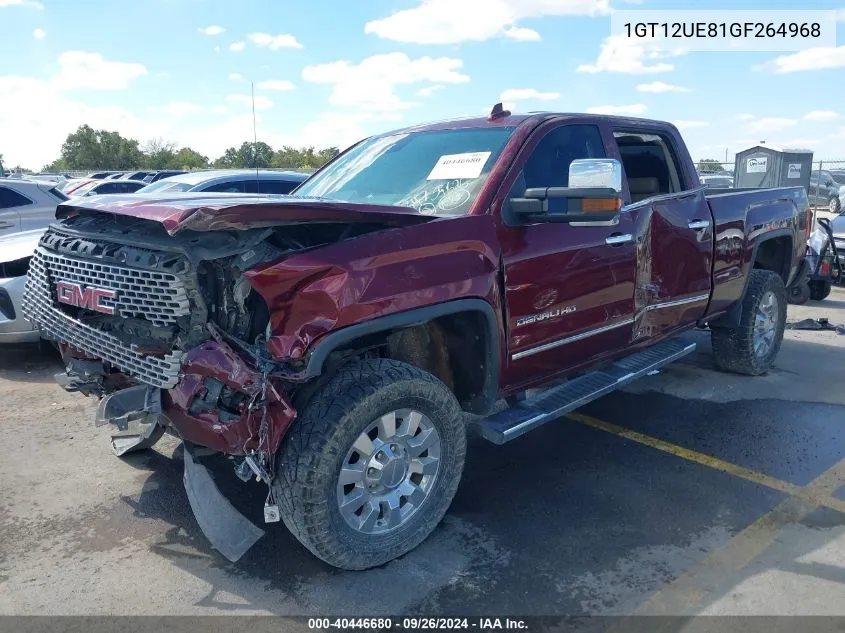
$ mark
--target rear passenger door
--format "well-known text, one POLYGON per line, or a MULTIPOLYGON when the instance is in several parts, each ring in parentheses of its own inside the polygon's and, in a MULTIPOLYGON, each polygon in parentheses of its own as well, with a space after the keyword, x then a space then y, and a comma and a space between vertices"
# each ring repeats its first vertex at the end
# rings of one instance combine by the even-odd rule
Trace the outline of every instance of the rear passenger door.
POLYGON ((15 233, 21 230, 20 212, 22 207, 31 206, 33 202, 19 193, 8 187, 0 186, 0 235, 15 233))
POLYGON ((680 153, 676 138, 664 130, 646 130, 638 126, 636 130, 614 129, 613 134, 622 163, 627 184, 626 203, 622 214, 630 216, 636 228, 637 248, 637 275, 634 300, 635 304, 634 342, 650 338, 657 338, 694 323, 703 316, 710 299, 713 244, 712 218, 702 187, 694 186, 687 166, 679 160, 680 153))

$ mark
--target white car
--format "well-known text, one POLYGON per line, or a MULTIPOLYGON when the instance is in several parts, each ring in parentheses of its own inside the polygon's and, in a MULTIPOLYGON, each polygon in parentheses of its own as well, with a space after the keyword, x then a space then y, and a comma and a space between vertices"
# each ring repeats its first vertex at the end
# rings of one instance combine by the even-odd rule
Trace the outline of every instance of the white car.
POLYGON ((58 204, 69 198, 56 188, 55 183, 7 179, 1 179, 0 184, 0 236, 3 236, 34 229, 46 228, 55 218, 55 212, 58 204))

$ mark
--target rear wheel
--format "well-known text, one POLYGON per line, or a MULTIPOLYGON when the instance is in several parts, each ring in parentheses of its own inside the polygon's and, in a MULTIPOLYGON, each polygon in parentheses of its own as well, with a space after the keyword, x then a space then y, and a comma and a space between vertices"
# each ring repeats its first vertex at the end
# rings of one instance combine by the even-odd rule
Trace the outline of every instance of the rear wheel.
POLYGON ((288 433, 279 456, 278 472, 273 488, 286 526, 307 549, 330 565, 345 569, 364 569, 381 565, 412 550, 432 532, 445 514, 455 494, 462 473, 466 447, 465 427, 461 410, 452 392, 434 376, 399 361, 378 359, 356 362, 345 367, 313 396, 288 433))
POLYGON ((810 293, 810 299, 817 301, 821 301, 828 297, 832 289, 832 285, 830 282, 820 281, 812 281, 809 283, 810 293))
POLYGON ((782 279, 775 273, 765 270, 751 270, 747 291, 742 302, 742 315, 738 326, 731 328, 714 327, 711 332, 712 343, 716 364, 723 370, 750 375, 763 375, 770 369, 780 349, 785 328, 787 304, 786 293, 782 279))

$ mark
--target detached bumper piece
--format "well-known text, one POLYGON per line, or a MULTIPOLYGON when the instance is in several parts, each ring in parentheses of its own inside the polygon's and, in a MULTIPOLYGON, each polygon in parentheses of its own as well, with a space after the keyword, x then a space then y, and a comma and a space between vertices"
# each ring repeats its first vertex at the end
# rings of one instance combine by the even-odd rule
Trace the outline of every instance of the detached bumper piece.
POLYGON ((116 392, 102 399, 95 418, 95 426, 111 424, 116 426, 120 432, 112 434, 112 448, 117 457, 131 452, 150 448, 163 436, 164 430, 160 423, 161 405, 161 391, 157 388, 144 385, 140 385, 116 392))
POLYGON ((218 489, 209 471, 198 459, 204 451, 190 442, 184 442, 184 484, 192 510, 201 529, 213 547, 231 562, 236 562, 264 535, 264 531, 259 528, 238 511, 218 489))

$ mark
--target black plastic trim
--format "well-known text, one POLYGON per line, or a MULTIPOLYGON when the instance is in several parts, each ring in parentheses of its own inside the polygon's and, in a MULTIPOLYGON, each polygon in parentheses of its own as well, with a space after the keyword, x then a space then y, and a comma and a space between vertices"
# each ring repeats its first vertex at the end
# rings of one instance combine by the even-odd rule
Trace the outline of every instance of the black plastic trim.
POLYGON ((498 396, 498 380, 500 372, 500 353, 498 336, 499 328, 494 309, 487 301, 475 298, 455 300, 376 318, 366 322, 352 325, 328 334, 318 342, 308 356, 304 378, 309 379, 315 378, 321 374, 330 354, 341 346, 368 335, 398 328, 420 325, 441 317, 466 312, 481 312, 486 320, 485 334, 486 340, 486 373, 482 393, 470 402, 462 403, 469 411, 486 411, 494 404, 498 396))

